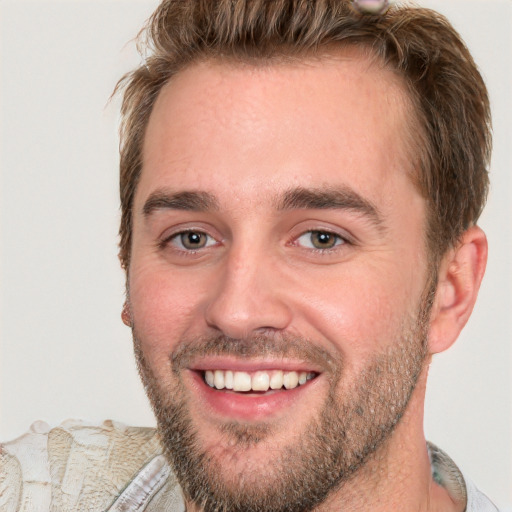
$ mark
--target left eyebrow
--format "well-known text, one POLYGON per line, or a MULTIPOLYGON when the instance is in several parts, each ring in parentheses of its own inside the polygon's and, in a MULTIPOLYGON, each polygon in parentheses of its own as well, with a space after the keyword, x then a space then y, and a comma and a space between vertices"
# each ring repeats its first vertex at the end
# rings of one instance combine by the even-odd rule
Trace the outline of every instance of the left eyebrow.
POLYGON ((298 187, 286 191, 277 201, 277 210, 306 209, 336 209, 349 210, 360 213, 370 219, 377 227, 381 227, 383 223, 383 216, 376 205, 368 199, 364 198, 354 190, 348 187, 335 188, 331 187, 310 189, 306 188, 298 187))
POLYGON ((161 210, 170 210, 199 211, 204 212, 218 209, 218 204, 216 198, 212 195, 206 192, 198 191, 188 191, 172 192, 164 190, 157 190, 151 194, 145 202, 142 211, 146 218, 156 211, 161 210))

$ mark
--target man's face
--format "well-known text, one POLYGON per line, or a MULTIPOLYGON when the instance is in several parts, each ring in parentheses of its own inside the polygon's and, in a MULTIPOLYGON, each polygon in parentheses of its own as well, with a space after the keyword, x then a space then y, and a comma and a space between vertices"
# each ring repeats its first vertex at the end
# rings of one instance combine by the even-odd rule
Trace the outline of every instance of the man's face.
POLYGON ((425 204, 412 183, 405 146, 407 109, 402 89, 390 72, 371 66, 366 60, 353 56, 256 67, 213 62, 195 65, 179 73, 160 93, 147 127, 143 156, 143 169, 135 197, 132 256, 129 272, 129 303, 139 364, 168 452, 186 494, 212 511, 223 500, 226 510, 308 510, 324 500, 327 494, 367 467, 403 414, 422 368, 425 354, 427 270, 425 246, 425 204))

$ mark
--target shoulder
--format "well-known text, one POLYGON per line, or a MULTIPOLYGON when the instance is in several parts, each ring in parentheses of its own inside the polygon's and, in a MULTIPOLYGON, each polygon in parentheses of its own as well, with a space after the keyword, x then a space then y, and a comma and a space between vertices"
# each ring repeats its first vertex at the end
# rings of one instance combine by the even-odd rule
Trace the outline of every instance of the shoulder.
POLYGON ((165 467, 166 475, 170 472, 164 460, 157 433, 152 428, 129 427, 117 422, 107 421, 100 425, 93 425, 78 421, 70 420, 55 428, 51 428, 44 422, 35 422, 28 432, 13 441, 0 445, 0 511, 5 512, 41 512, 51 510, 68 511, 105 510, 129 483, 137 477, 146 466, 156 460, 160 468, 165 467))
POLYGON ((466 512, 499 512, 499 510, 485 494, 481 492, 469 478, 465 477, 465 482, 467 490, 467 505, 466 512))
POLYGON ((487 496, 477 489, 477 488, 460 470, 453 460, 442 450, 432 443, 428 442, 427 447, 431 465, 433 480, 446 489, 448 493, 455 502, 465 506, 465 512, 499 512, 497 508, 487 496))

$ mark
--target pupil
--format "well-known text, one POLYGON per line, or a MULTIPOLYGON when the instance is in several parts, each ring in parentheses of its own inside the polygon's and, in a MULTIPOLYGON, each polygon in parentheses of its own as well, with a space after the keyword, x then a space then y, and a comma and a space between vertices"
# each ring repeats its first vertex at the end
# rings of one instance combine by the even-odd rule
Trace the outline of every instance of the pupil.
POLYGON ((195 233, 189 233, 188 236, 188 240, 190 244, 199 244, 201 240, 201 236, 199 234, 195 233))

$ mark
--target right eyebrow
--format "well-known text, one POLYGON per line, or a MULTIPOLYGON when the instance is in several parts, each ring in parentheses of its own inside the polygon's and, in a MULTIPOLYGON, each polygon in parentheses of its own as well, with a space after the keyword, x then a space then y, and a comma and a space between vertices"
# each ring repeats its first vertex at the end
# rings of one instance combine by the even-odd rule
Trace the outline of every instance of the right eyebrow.
POLYGON ((194 191, 171 192, 164 190, 158 190, 150 194, 145 202, 142 211, 146 218, 156 211, 163 210, 174 210, 197 211, 204 212, 218 209, 218 203, 216 199, 213 195, 206 192, 194 191))

